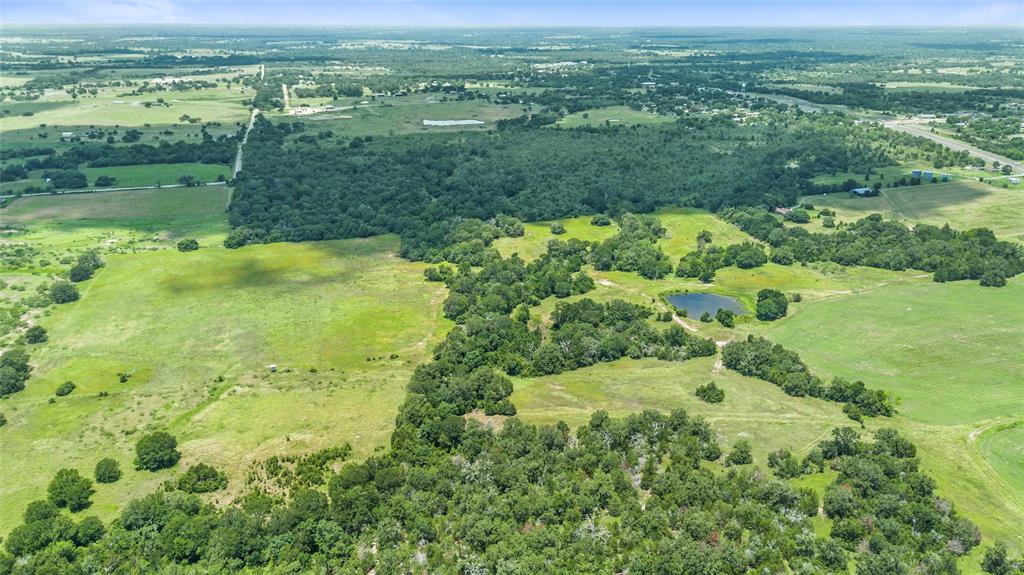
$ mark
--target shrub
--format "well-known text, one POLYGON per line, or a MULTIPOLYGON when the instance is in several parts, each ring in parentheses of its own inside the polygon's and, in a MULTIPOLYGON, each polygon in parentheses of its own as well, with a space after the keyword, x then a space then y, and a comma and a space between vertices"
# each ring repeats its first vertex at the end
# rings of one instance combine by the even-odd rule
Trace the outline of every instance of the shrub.
POLYGON ((795 223, 800 224, 805 224, 810 222, 810 217, 807 211, 800 209, 794 209, 786 214, 784 217, 785 220, 795 223))
POLYGON ((595 226, 609 226, 612 222, 610 217, 604 214, 598 214, 593 216, 590 223, 595 226))
POLYGON ((7 420, 5 415, 2 413, 0 413, 0 427, 2 427, 7 424, 7 420))
POLYGON ((732 451, 727 456, 725 460, 725 465, 743 465, 753 463, 751 444, 745 440, 740 440, 735 443, 732 451))
POLYGON ((177 448, 177 443, 175 438, 169 434, 161 431, 142 436, 136 444, 136 454, 135 465, 136 469, 154 471, 170 467, 177 463, 181 455, 177 448))
POLYGON ((55 394, 58 396, 65 396, 70 394, 76 387, 74 383, 70 381, 66 381, 56 388, 55 394))
POLYGON ((33 325, 26 330, 25 335, 25 341, 30 344, 35 344, 44 342, 48 340, 48 335, 45 329, 38 325, 33 325))
POLYGON ((60 280, 54 283, 49 290, 49 296, 54 303, 61 304, 73 302, 78 300, 80 296, 76 286, 67 281, 60 280))
POLYGON ((103 458, 95 466, 94 474, 95 480, 99 483, 113 483, 120 479, 122 473, 118 462, 111 458, 103 458))
POLYGON ((695 393, 696 396, 707 403, 720 403, 724 401, 725 393, 721 388, 718 388, 714 382, 709 382, 708 384, 698 387, 695 393))
POLYGON ((73 282, 79 282, 87 280, 91 278, 94 272, 94 268, 91 266, 83 262, 79 262, 69 270, 69 279, 73 282))
POLYGON ((735 324, 735 314, 732 310, 721 308, 716 311, 716 320, 725 327, 732 328, 735 324))
POLYGON ((706 311, 701 314, 700 318, 699 318, 701 322, 710 323, 712 320, 713 322, 712 317, 710 313, 706 311))
POLYGON ((75 512, 87 508, 90 504, 89 500, 94 491, 91 481, 81 476, 76 469, 61 469, 54 477, 48 487, 48 500, 57 507, 67 507, 70 511, 75 512))
POLYGON ((227 487, 227 478, 224 473, 209 465, 204 463, 199 463, 189 468, 183 475, 178 478, 177 485, 179 490, 191 493, 206 493, 223 489, 227 487))
POLYGON ((552 234, 559 235, 566 233, 566 230, 563 224, 559 222, 551 224, 550 231, 552 234))
POLYGON ((198 250, 199 245, 197 240, 193 238, 186 238, 178 241, 176 246, 178 251, 182 252, 186 252, 198 250))
POLYGON ((987 287, 1002 287, 1006 285, 1006 276, 1001 271, 995 270, 990 270, 983 273, 980 279, 980 285, 987 287))

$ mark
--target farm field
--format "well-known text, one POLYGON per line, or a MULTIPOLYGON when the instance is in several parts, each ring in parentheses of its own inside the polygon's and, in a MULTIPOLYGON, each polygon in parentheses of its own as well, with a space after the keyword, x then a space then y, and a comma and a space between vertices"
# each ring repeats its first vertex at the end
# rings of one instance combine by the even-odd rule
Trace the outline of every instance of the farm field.
MULTIPOLYGON (((883 189, 878 197, 855 198, 843 193, 805 197, 803 201, 812 203, 815 208, 830 208, 837 212, 836 220, 850 222, 874 213, 879 213, 886 217, 905 220, 910 223, 925 223, 940 226, 947 223, 952 227, 959 229, 986 227, 992 230, 999 239, 1024 241, 1024 227, 1019 216, 1024 212, 1024 194, 1021 190, 1007 189, 980 182, 963 181, 925 185, 883 189)), ((811 228, 820 228, 821 220, 812 219, 811 228)))

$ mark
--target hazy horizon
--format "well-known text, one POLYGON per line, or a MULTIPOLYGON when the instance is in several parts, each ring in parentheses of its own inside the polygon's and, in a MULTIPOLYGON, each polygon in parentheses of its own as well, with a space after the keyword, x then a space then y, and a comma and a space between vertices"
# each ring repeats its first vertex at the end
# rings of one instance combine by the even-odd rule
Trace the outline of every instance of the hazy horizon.
POLYGON ((1001 0, 908 0, 894 1, 872 0, 787 0, 776 2, 745 0, 645 0, 634 2, 567 0, 378 0, 356 1, 298 0, 286 3, 264 0, 241 2, 233 0, 7 0, 0 5, 0 25, 29 25, 180 24, 246 27, 414 27, 418 28, 595 27, 623 28, 634 27, 854 27, 863 26, 953 28, 1024 25, 1024 2, 1001 0))

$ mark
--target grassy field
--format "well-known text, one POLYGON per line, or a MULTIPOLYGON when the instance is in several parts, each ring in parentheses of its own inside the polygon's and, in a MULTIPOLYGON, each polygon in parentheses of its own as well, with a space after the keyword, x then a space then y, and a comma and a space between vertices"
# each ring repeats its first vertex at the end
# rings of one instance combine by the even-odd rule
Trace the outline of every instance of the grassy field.
POLYGON ((982 453, 995 470, 1010 484, 1017 493, 1024 493, 1024 419, 997 426, 983 432, 978 439, 982 453))
POLYGON ((103 90, 98 96, 83 97, 78 101, 73 101, 62 92, 55 93, 34 104, 42 108, 30 116, 12 114, 0 119, 0 131, 35 128, 42 124, 50 126, 141 126, 145 124, 177 124, 181 116, 188 115, 206 122, 219 122, 230 123, 247 120, 249 110, 241 102, 253 96, 252 90, 236 88, 216 87, 197 90, 167 92, 130 96, 117 94, 124 88, 103 90), (163 98, 168 105, 152 105, 146 108, 145 103, 155 103, 158 98, 163 98))
MULTIPOLYGON (((708 211, 692 208, 665 208, 655 213, 667 231, 658 244, 674 261, 696 248, 696 235, 704 229, 712 232, 714 243, 724 246, 745 241, 757 241, 736 227, 716 217, 708 211)), ((564 240, 575 238, 587 241, 602 241, 618 232, 617 226, 591 226, 591 215, 559 220, 566 229, 565 235, 555 235, 550 232, 551 222, 531 222, 524 225, 524 236, 517 238, 501 238, 493 244, 505 258, 515 252, 527 260, 536 258, 546 250, 547 243, 551 238, 564 240)))
MULTIPOLYGON (((225 180, 230 178, 232 174, 231 168, 224 165, 194 163, 156 164, 94 168, 81 168, 80 171, 85 174, 89 186, 93 187, 98 176, 113 176, 117 181, 107 188, 138 187, 177 184, 180 177, 189 175, 201 182, 215 182, 220 175, 225 180)), ((14 193, 30 186, 45 188, 48 184, 42 178, 43 170, 33 173, 33 178, 0 185, 0 194, 14 193)))
POLYGON ((627 106, 609 106, 570 114, 566 116, 557 122, 556 126, 568 128, 583 126, 621 125, 644 125, 674 122, 676 117, 635 110, 627 106))
POLYGON ((836 425, 842 425, 845 418, 838 405, 806 398, 790 398, 774 386, 715 366, 716 358, 700 358, 694 360, 672 363, 652 359, 623 360, 548 377, 515 379, 513 400, 521 417, 529 421, 550 424, 562 419, 574 427, 586 423, 595 410, 602 409, 618 417, 648 409, 665 411, 681 407, 693 415, 699 415, 711 422, 723 445, 730 446, 739 439, 748 439, 755 447, 755 456, 763 466, 768 452, 783 446, 804 453, 836 425), (726 391, 726 400, 720 404, 708 404, 694 397, 695 388, 712 381, 726 391))
MULTIPOLYGON (((276 453, 301 453, 349 441, 361 458, 386 442, 412 367, 425 360, 432 343, 449 328, 440 317, 443 289, 422 280, 423 265, 398 259, 396 237, 255 246, 230 251, 214 243, 224 232, 223 195, 204 199, 221 213, 183 215, 197 206, 169 190, 153 191, 155 201, 115 202, 113 193, 39 199, 72 203, 78 217, 107 211, 107 220, 41 220, 68 212, 56 204, 14 202, 28 231, 18 239, 55 251, 107 245, 107 266, 81 286, 82 299, 37 318, 51 339, 30 349, 36 370, 26 389, 1 403, 8 422, 0 436, 0 460, 16 463, 24 480, 3 482, 0 497, 0 533, 14 527, 27 502, 44 495, 49 478, 61 467, 75 467, 88 475, 98 458, 111 455, 120 461, 127 475, 114 486, 99 486, 90 511, 108 520, 125 501, 152 490, 187 465, 202 460, 226 469, 231 479, 229 493, 238 492, 248 464, 276 453), (178 436, 185 459, 176 469, 153 474, 131 471, 132 448, 138 433, 163 428, 178 436), (173 238, 206 225, 199 252, 183 253, 167 248, 173 238), (138 238, 143 250, 112 254, 110 239, 138 238), (79 386, 72 394, 50 403, 55 388, 66 380, 79 386), (127 383, 119 383, 118 372, 132 374, 127 383), (279 365, 278 373, 268 373, 268 364, 279 365), (86 207, 93 200, 104 205, 86 207)), ((213 188, 181 191, 212 192, 213 188)))
MULTIPOLYGON (((1024 227, 1021 223, 1021 216, 1024 212, 1024 192, 1017 190, 1009 190, 984 183, 969 181, 943 183, 908 187, 883 189, 879 196, 864 198, 851 197, 847 194, 835 194, 805 197, 803 201, 810 202, 817 208, 830 208, 837 212, 837 220, 851 222, 873 213, 879 213, 888 218, 902 219, 912 223, 926 223, 940 226, 946 223, 957 229, 966 229, 974 227, 986 227, 993 230, 998 238, 1024 241, 1024 227)), ((807 226, 813 229, 820 228, 820 220, 814 220, 807 226)))
MULTIPOLYGON (((87 472, 99 457, 110 454, 129 467, 135 433, 166 428, 180 438, 185 464, 203 460, 228 470, 235 491, 249 463, 276 453, 301 453, 348 441, 362 457, 386 442, 412 366, 423 360, 432 340, 444 331, 438 312, 442 291, 422 282, 422 266, 396 259, 397 239, 386 237, 366 240, 257 246, 234 251, 210 247, 187 255, 170 250, 108 257, 108 267, 83 286, 83 298, 39 322, 49 330, 50 342, 32 351, 36 372, 27 389, 3 404, 9 421, 0 450, 5 461, 17 461, 26 480, 0 488, 0 508, 18 510, 44 493, 46 483, 56 470, 69 465, 87 472), (55 387, 68 379, 79 385, 73 394, 49 405, 55 387), (116 373, 132 373, 128 383, 119 383, 116 373), (267 374, 268 364, 277 364, 282 373, 267 374)), ((95 510, 108 518, 120 504, 181 470, 153 474, 131 472, 115 487, 98 489, 95 510)), ((5 514, 0 530, 11 528, 20 512, 5 514)))
POLYGON ((2 211, 4 222, 18 224, 36 223, 55 224, 67 224, 79 220, 88 220, 81 225, 91 225, 96 220, 155 218, 184 218, 214 214, 223 214, 227 207, 229 191, 227 187, 215 186, 204 187, 101 192, 85 194, 49 195, 18 198, 2 211))
POLYGON ((97 168, 86 168, 82 169, 91 185, 100 176, 112 176, 116 178, 116 182, 113 187, 126 187, 175 184, 182 175, 190 175, 202 182, 209 182, 216 181, 219 175, 227 179, 231 177, 231 167, 222 165, 198 163, 179 163, 177 164, 159 164, 97 168))
MULTIPOLYGON (((521 115, 524 111, 518 106, 492 104, 484 100, 442 102, 436 96, 428 97, 418 94, 399 98, 378 99, 371 104, 308 115, 289 115, 281 113, 269 114, 273 119, 306 122, 310 130, 330 130, 337 135, 352 136, 398 134, 428 132, 446 132, 472 130, 493 130, 497 121, 521 115), (425 126, 422 120, 477 120, 485 123, 477 125, 445 126, 425 126)), ((313 98, 319 104, 324 98, 313 98)))

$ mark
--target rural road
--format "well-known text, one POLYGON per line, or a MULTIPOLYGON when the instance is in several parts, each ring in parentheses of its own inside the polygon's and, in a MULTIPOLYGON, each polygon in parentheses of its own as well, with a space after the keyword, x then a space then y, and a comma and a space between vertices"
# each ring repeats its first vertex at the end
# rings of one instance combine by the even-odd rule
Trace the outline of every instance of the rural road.
POLYGON ((284 110, 287 111, 290 109, 289 92, 287 84, 282 83, 281 87, 282 89, 283 96, 284 110))
POLYGON ((1024 172, 1024 163, 1007 158, 971 145, 947 136, 931 132, 929 128, 911 120, 884 120, 880 123, 889 129, 924 138, 943 145, 956 151, 965 151, 974 156, 982 159, 991 164, 996 161, 1004 165, 1010 165, 1015 173, 1024 172))
POLYGON ((242 170, 243 160, 243 146, 247 143, 250 131, 252 130, 256 116, 259 114, 259 109, 254 108, 251 113, 247 127, 242 139, 239 143, 233 170, 232 177, 236 177, 238 173, 242 170))

